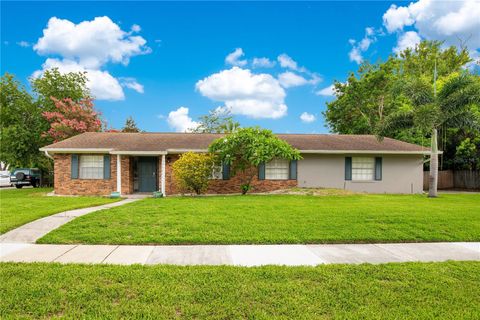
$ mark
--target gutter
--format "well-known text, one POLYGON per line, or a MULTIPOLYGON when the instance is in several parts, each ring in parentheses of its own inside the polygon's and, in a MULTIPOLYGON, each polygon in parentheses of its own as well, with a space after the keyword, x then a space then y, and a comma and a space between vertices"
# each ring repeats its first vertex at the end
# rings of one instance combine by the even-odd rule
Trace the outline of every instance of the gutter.
POLYGON ((47 150, 43 150, 46 156, 51 159, 54 160, 54 158, 49 154, 47 150))
MULTIPOLYGON (((120 151, 111 149, 103 148, 41 148, 38 150, 45 152, 48 158, 52 156, 48 154, 48 152, 55 153, 105 153, 117 155, 155 155, 178 154, 188 152, 207 153, 208 149, 168 149, 164 151, 120 151)), ((298 150, 302 154, 382 154, 405 155, 430 155, 431 151, 430 150, 420 151, 403 151, 381 150, 298 150)), ((443 154, 443 151, 438 151, 438 154, 443 154)))
POLYGON ((45 152, 58 153, 109 153, 114 149, 108 148, 74 148, 47 148, 43 147, 38 150, 45 152))
POLYGON ((108 153, 115 155, 165 155, 168 153, 165 151, 111 151, 108 153))

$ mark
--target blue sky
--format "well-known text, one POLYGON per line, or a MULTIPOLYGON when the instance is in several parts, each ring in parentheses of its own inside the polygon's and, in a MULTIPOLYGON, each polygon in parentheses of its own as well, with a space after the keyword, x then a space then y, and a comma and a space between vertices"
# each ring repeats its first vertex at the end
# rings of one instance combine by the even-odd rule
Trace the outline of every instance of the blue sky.
MULTIPOLYGON (((217 107, 228 108, 243 126, 259 125, 277 132, 321 133, 328 132, 321 113, 325 110, 325 102, 333 98, 325 93, 334 80, 344 81, 349 72, 356 70, 361 59, 377 60, 387 58, 398 47, 411 46, 422 38, 454 41, 451 32, 445 31, 445 27, 431 28, 432 21, 421 21, 418 10, 429 10, 439 22, 449 12, 457 10, 461 19, 455 35, 470 35, 477 26, 473 20, 480 20, 480 16, 465 8, 471 1, 459 1, 454 9, 442 5, 431 7, 430 1, 420 0, 419 9, 404 2, 321 2, 301 3, 273 2, 213 3, 119 2, 1 2, 1 72, 14 73, 25 85, 31 75, 40 76, 43 69, 58 65, 62 70, 85 69, 92 75, 93 91, 100 96, 96 103, 110 127, 120 128, 129 115, 133 116, 141 128, 147 131, 180 131, 193 124, 197 117, 217 107)), ((474 53, 478 53, 477 30, 473 37, 469 37, 474 53)))

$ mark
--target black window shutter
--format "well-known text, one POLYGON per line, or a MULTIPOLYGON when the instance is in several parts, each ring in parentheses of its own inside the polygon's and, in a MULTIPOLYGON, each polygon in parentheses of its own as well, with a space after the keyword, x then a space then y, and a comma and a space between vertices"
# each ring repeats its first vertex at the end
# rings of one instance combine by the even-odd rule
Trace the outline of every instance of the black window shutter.
POLYGON ((71 179, 78 179, 79 175, 79 155, 77 154, 72 154, 71 157, 71 179))
POLYGON ((230 165, 227 163, 223 163, 222 166, 222 179, 224 180, 228 180, 230 177, 230 165))
POLYGON ((110 156, 111 155, 108 154, 104 155, 104 179, 110 179, 111 177, 110 160, 110 156))
POLYGON ((376 157, 375 160, 375 180, 379 181, 382 180, 382 157, 376 157))
POLYGON ((345 160, 345 180, 352 180, 352 157, 346 157, 345 160))
POLYGON ((261 180, 265 180, 265 163, 261 163, 258 167, 258 179, 261 180))
POLYGON ((294 180, 298 179, 297 178, 297 160, 291 160, 290 162, 290 166, 289 179, 294 180))

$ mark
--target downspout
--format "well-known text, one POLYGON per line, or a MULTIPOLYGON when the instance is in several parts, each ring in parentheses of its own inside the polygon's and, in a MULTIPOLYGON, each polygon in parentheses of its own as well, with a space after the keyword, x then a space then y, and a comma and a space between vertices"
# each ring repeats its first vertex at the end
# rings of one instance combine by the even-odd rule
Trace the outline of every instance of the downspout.
POLYGON ((55 159, 49 154, 47 150, 44 150, 45 155, 49 158, 53 160, 55 159))

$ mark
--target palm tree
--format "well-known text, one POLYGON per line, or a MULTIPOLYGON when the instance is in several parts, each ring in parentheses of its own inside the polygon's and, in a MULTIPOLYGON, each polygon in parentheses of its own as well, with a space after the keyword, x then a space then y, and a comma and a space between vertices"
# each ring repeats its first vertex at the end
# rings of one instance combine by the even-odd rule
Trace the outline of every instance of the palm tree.
POLYGON ((437 197, 438 162, 437 130, 442 127, 451 128, 474 128, 477 122, 473 119, 479 116, 474 114, 472 105, 480 105, 480 81, 478 76, 464 72, 456 76, 447 78, 437 93, 435 72, 433 85, 421 77, 400 79, 392 88, 392 95, 398 98, 406 107, 395 113, 384 118, 377 128, 377 135, 381 138, 388 136, 393 132, 401 129, 414 127, 426 132, 431 132, 431 145, 429 183, 429 197, 437 197))

